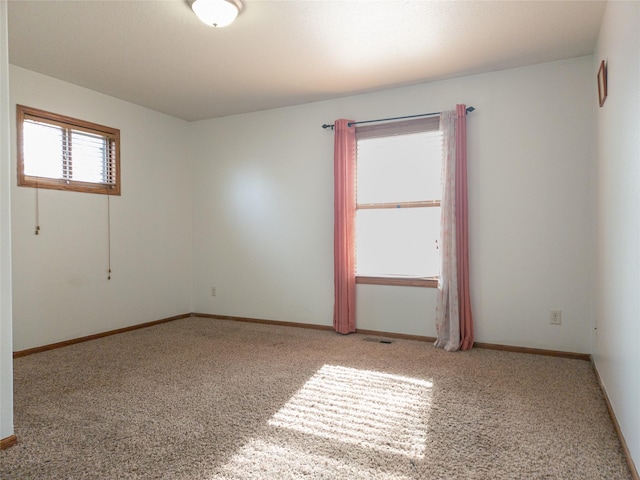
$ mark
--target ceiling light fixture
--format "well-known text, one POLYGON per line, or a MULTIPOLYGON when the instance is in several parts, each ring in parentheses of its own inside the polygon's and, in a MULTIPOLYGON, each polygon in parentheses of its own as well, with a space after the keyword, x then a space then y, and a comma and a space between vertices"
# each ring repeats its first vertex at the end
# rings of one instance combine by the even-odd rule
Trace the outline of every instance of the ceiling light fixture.
POLYGON ((223 27, 227 26, 233 22, 243 8, 243 3, 239 0, 193 0, 191 4, 191 8, 201 21, 210 26, 219 27, 223 27))

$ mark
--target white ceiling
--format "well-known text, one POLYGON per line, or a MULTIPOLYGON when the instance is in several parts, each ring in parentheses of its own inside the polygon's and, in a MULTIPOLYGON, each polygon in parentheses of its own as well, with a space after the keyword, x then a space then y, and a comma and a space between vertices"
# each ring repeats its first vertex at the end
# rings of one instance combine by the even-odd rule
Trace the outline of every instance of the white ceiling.
POLYGON ((245 8, 232 26, 218 29, 203 25, 192 12, 187 0, 85 1, 50 0, 46 1, 8 0, 10 63, 190 121, 317 101, 369 91, 592 54, 606 1, 543 1, 314 0, 245 0, 245 8))

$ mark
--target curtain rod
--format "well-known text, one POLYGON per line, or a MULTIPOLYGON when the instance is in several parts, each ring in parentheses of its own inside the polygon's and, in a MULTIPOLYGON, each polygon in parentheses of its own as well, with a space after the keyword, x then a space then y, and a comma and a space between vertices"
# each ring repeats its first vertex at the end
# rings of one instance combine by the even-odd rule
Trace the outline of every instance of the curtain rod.
MULTIPOLYGON (((432 112, 434 113, 429 113, 413 115, 397 117, 381 119, 361 121, 355 122, 350 122, 347 124, 349 127, 353 125, 369 123, 397 120, 421 117, 440 115, 443 112, 432 112)), ((329 128, 334 129, 334 124, 323 124, 321 128, 325 129, 329 128)), ((471 106, 466 108, 466 113, 474 112, 475 107, 471 106)))

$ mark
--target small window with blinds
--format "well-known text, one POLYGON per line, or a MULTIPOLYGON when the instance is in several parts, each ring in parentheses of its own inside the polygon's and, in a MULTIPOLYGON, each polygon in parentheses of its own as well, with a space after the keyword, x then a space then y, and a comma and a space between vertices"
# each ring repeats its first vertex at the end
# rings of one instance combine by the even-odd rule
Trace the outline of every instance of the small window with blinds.
POLYGON ((439 117, 356 128, 357 150, 356 260, 357 282, 363 283, 436 287, 440 264, 438 244, 440 233, 440 204, 442 196, 441 170, 442 166, 442 133, 439 129, 439 117))
POLYGON ((117 129, 28 107, 17 105, 18 173, 18 186, 53 189, 113 195, 120 195, 120 133, 117 129))

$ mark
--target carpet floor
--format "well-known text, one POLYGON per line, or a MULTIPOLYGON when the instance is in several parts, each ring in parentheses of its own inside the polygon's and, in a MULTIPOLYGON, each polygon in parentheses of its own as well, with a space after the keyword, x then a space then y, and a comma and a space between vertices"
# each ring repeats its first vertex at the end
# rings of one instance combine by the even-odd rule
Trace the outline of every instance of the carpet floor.
POLYGON ((383 344, 359 334, 341 336, 333 332, 198 318, 189 318, 20 358, 14 360, 15 429, 19 444, 0 453, 1 479, 170 479, 174 480, 281 479, 631 479, 629 471, 590 362, 585 361, 480 349, 450 354, 421 341, 401 340, 383 344))

